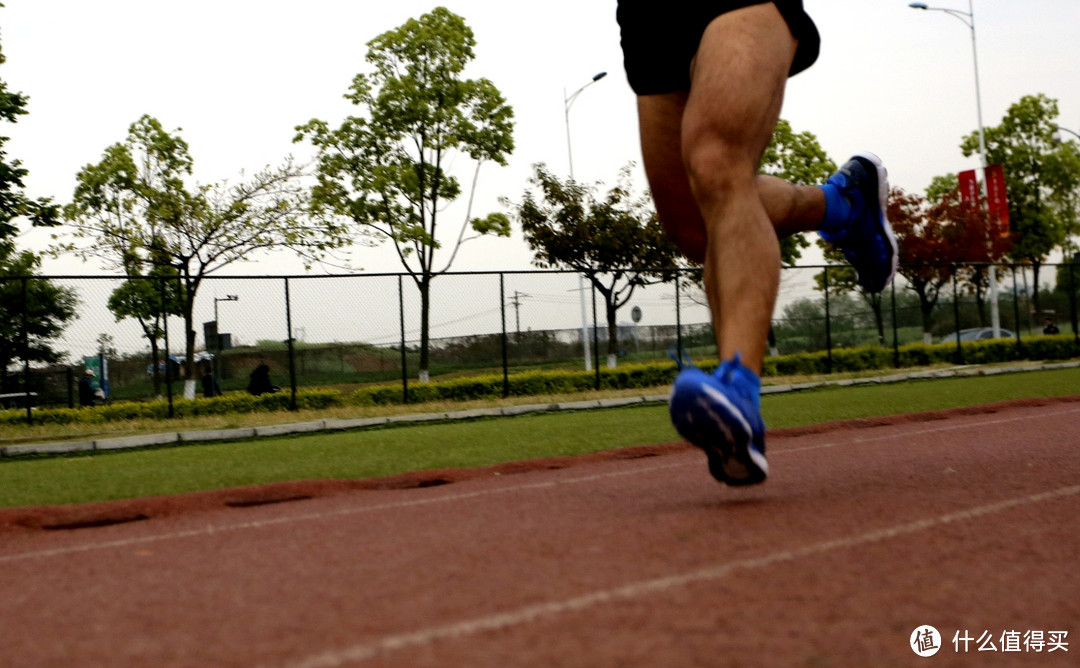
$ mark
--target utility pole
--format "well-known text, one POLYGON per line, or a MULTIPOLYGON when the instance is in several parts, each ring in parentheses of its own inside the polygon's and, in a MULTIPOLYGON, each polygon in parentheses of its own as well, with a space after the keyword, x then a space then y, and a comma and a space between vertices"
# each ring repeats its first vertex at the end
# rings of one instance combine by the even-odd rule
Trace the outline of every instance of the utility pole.
POLYGON ((515 311, 516 331, 516 336, 519 341, 520 339, 521 332, 520 325, 520 314, 521 298, 530 296, 515 290, 513 299, 511 303, 514 307, 515 311))

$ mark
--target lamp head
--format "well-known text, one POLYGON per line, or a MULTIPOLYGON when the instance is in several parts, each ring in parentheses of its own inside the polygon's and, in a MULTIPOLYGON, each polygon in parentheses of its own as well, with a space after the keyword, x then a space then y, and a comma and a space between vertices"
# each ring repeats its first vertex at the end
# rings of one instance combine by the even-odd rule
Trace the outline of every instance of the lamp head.
POLYGON ((607 71, 602 71, 595 75, 592 79, 593 82, 598 81, 603 78, 607 75, 607 71))
POLYGON ((913 2, 909 4, 910 9, 911 8, 927 10, 929 6, 924 3, 918 2, 913 2))

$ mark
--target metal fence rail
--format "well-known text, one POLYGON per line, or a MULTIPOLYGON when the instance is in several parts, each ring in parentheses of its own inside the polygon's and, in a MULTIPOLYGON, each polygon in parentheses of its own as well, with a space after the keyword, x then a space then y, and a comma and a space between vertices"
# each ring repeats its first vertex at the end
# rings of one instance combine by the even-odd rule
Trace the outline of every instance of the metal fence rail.
MULTIPOLYGON (((208 374, 223 392, 245 392, 252 370, 264 364, 295 407, 297 390, 322 386, 348 390, 370 384, 400 384, 405 400, 409 383, 417 382, 421 323, 419 291, 410 276, 397 274, 213 277, 204 279, 197 293, 192 321, 198 355, 194 371, 186 369, 184 320, 176 314, 147 314, 144 319, 117 316, 109 301, 128 282, 151 286, 163 298, 172 287, 165 278, 61 276, 3 278, 0 283, 5 298, 0 326, 0 399, 3 408, 20 408, 32 420, 32 406, 73 407, 79 404, 77 386, 88 360, 103 371, 94 382, 106 381, 109 401, 163 399, 171 405, 180 397, 204 394, 200 380, 208 374), (37 294, 45 285, 67 291, 77 299, 77 317, 65 323, 51 345, 63 359, 55 364, 42 361, 37 321, 43 317, 37 294), (156 356, 146 333, 155 319, 159 332, 156 356)), ((705 297, 684 272, 679 280, 641 287, 619 311, 617 327, 609 333, 602 296, 587 280, 582 294, 577 273, 556 271, 445 273, 432 281, 430 324, 430 372, 433 379, 475 374, 514 374, 544 368, 591 369, 599 388, 601 366, 666 358, 672 348, 684 348, 697 357, 717 354, 705 297)), ((819 279, 838 267, 816 266, 785 268, 770 339, 771 354, 823 351, 830 358, 835 349, 868 345, 894 349, 924 339, 923 309, 902 275, 875 303, 858 294, 819 289, 819 279)), ((1021 346, 1024 338, 1042 333, 1044 317, 1051 317, 1080 353, 1077 319, 1080 264, 1043 265, 1040 281, 1055 278, 1057 286, 1043 285, 1036 313, 1030 267, 998 264, 1003 278, 1000 296, 1001 327, 1021 346)), ((967 293, 955 273, 928 314, 927 330, 934 342, 965 329, 988 326, 986 298, 967 293)))

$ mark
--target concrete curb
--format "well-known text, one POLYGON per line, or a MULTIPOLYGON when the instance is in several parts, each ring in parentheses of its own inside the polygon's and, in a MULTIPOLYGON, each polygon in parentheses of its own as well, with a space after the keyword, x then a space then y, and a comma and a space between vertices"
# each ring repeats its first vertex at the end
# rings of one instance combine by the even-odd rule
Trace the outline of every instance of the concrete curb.
MULTIPOLYGON (((534 413, 591 410, 621 407, 642 404, 666 403, 669 395, 661 394, 559 403, 535 404, 384 417, 347 419, 329 419, 249 428, 161 433, 85 441, 50 442, 0 447, 0 458, 42 454, 65 454, 93 451, 108 451, 187 443, 204 443, 327 431, 340 431, 392 424, 406 424, 515 416, 534 413)), ((839 387, 900 382, 911 380, 983 376, 1080 367, 1080 360, 1012 368, 967 366, 927 371, 911 372, 868 378, 763 386, 762 395, 782 394, 829 386, 839 387)))

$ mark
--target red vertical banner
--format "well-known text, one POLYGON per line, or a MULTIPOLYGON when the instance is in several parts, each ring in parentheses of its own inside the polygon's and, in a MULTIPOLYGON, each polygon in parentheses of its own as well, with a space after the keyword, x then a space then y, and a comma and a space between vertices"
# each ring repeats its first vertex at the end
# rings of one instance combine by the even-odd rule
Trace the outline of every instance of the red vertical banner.
POLYGON ((975 170, 968 170, 959 173, 958 176, 962 202, 966 206, 973 208, 978 208, 979 199, 977 178, 975 170))
POLYGON ((1005 180, 1003 166, 999 164, 987 167, 985 171, 987 191, 988 210, 997 222, 999 226, 998 231, 1001 236, 1008 236, 1010 232, 1010 222, 1005 180))

